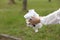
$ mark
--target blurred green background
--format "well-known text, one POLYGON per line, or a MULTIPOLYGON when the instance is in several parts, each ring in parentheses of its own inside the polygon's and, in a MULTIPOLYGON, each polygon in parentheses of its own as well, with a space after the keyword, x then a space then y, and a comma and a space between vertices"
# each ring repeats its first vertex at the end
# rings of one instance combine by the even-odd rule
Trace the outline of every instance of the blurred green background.
MULTIPOLYGON (((0 0, 0 34, 7 34, 21 38, 23 39, 21 40, 60 40, 60 25, 59 24, 55 25, 53 25, 43 26, 41 29, 40 28, 38 33, 35 33, 33 29, 26 26, 24 17, 24 13, 25 14, 27 13, 24 11, 22 11, 23 3, 22 4, 23 0, 15 0, 16 4, 11 4, 13 5, 8 4, 8 1, 10 0, 0 0)), ((30 9, 35 9, 36 12, 41 16, 43 16, 48 15, 48 14, 53 12, 54 11, 59 9, 60 7, 60 0, 51 0, 51 2, 48 2, 48 0, 27 0, 27 7, 28 11, 30 9)))

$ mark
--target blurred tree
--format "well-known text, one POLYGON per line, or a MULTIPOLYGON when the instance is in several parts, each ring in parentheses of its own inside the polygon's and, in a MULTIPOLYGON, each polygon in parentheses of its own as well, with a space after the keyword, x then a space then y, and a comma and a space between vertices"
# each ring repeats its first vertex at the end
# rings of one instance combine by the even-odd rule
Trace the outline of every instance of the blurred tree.
POLYGON ((9 0, 9 4, 15 4, 15 0, 9 0))
POLYGON ((51 0, 47 0, 50 2, 51 2, 51 0))
POLYGON ((27 0, 23 0, 23 10, 27 10, 27 0))
POLYGON ((22 0, 18 0, 20 1, 22 0))

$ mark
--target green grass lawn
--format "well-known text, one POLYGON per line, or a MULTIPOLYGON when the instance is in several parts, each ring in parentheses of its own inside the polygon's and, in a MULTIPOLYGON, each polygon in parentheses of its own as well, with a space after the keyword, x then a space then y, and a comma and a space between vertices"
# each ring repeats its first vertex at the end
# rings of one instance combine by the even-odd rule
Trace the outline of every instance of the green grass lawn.
MULTIPOLYGON (((23 20, 25 20, 24 17, 23 17, 26 12, 22 11, 22 0, 18 1, 20 0, 14 0, 16 1, 16 5, 10 5, 8 4, 8 0, 0 0, 0 34, 7 34, 12 35, 18 37, 23 39, 21 40, 60 40, 60 25, 59 24, 57 25, 53 25, 43 26, 40 30, 39 28, 39 32, 37 33, 34 32, 32 28, 30 28, 26 27, 25 21, 23 20)), ((52 0, 52 2, 48 2, 48 0, 28 0, 28 4, 27 7, 28 5, 28 10, 31 9, 35 9, 35 10, 39 15, 43 16, 47 15, 52 12, 60 8, 60 0, 52 0)))

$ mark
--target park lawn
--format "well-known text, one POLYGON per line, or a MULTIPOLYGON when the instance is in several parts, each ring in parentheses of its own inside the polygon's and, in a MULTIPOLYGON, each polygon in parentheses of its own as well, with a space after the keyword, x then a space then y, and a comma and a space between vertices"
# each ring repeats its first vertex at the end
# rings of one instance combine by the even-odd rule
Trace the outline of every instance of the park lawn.
MULTIPOLYGON (((23 39, 21 40, 60 40, 60 25, 59 24, 55 25, 50 25, 46 26, 44 25, 41 29, 40 28, 38 33, 36 33, 34 32, 32 28, 28 28, 25 23, 25 20, 23 16, 25 16, 23 15, 27 13, 24 11, 22 11, 22 0, 18 1, 20 0, 15 0, 16 2, 16 4, 14 5, 10 5, 8 4, 8 0, 0 0, 0 34, 7 34, 21 38, 23 39)), ((28 4, 27 7, 28 11, 30 9, 35 9, 35 10, 40 16, 44 16, 47 15, 52 12, 60 8, 60 0, 52 0, 52 2, 48 2, 48 0, 28 0, 28 4)))

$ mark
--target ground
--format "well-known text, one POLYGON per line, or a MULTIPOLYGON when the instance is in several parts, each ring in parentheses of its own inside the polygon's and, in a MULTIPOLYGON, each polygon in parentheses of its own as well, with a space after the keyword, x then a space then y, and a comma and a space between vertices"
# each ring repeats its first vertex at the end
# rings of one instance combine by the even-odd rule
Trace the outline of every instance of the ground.
MULTIPOLYGON (((40 28, 38 33, 36 33, 34 32, 33 29, 26 26, 24 17, 23 17, 25 13, 26 15, 26 12, 22 11, 22 0, 15 0, 16 2, 16 6, 15 4, 13 5, 8 4, 8 0, 0 0, 0 34, 6 34, 18 37, 18 38, 22 38, 22 40, 60 40, 60 25, 59 24, 55 25, 50 25, 46 26, 44 25, 41 29, 40 28)), ((52 12, 60 8, 60 0, 52 0, 52 2, 48 2, 48 0, 28 0, 28 4, 27 7, 28 11, 30 9, 35 9, 35 10, 40 16, 44 16, 47 15, 52 12)))

